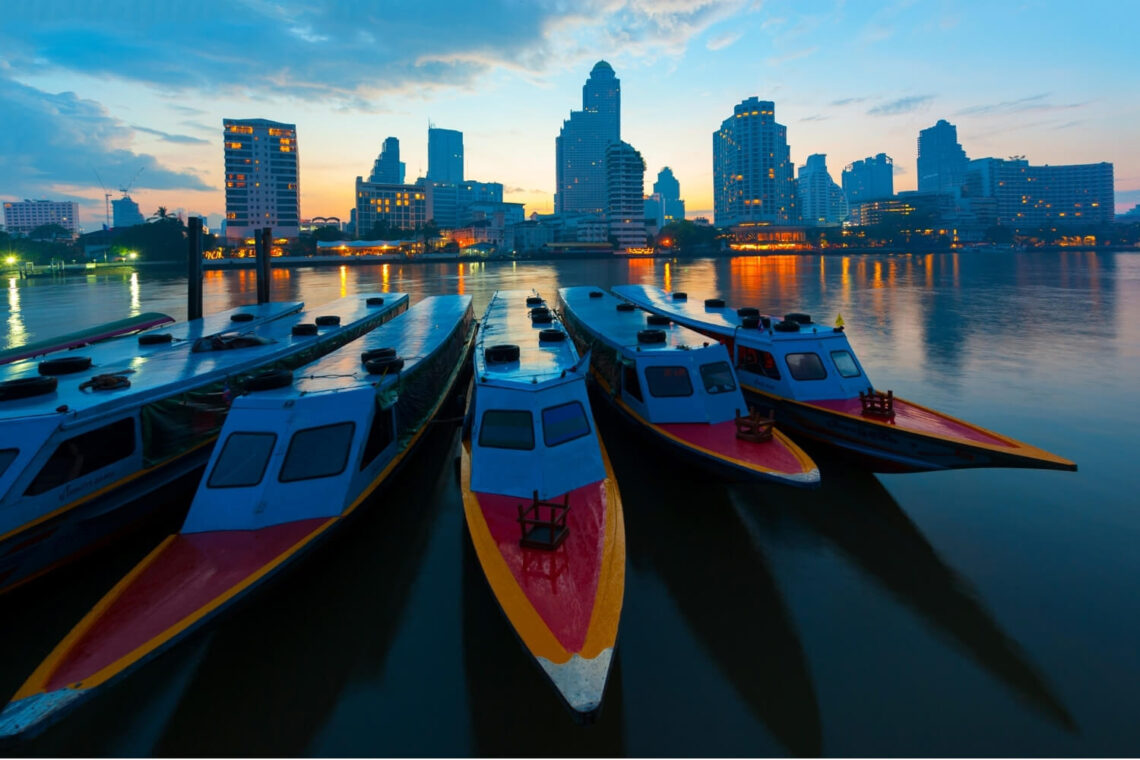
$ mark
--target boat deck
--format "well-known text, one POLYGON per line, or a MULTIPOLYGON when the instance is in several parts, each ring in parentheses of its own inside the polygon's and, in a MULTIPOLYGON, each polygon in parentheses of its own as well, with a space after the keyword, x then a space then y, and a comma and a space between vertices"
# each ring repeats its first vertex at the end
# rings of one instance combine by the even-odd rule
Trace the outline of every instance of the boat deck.
POLYGON ((879 420, 862 415, 862 404, 858 398, 825 400, 805 402, 828 410, 852 415, 866 421, 875 422, 905 431, 909 431, 1012 449, 1020 448, 1016 442, 965 422, 896 397, 894 401, 894 417, 890 420, 879 420))
MULTIPOLYGON (((529 315, 532 308, 526 304, 527 298, 537 295, 532 290, 498 291, 488 305, 477 342, 475 354, 475 371, 480 381, 488 380, 527 383, 533 383, 558 378, 576 366, 580 358, 572 340, 540 341, 539 334, 542 329, 564 330, 556 315, 550 323, 534 323, 529 315), (519 361, 487 363, 485 348, 504 344, 516 345, 519 349, 519 361)), ((555 303, 548 299, 544 306, 553 310, 555 303)))
POLYGON ((607 342, 624 347, 636 347, 643 351, 696 348, 709 345, 711 341, 709 337, 679 324, 655 325, 647 323, 648 313, 640 308, 629 311, 618 310, 617 304, 622 302, 594 287, 584 286, 564 288, 559 291, 567 305, 579 319, 597 333, 607 342), (638 333, 647 329, 661 329, 665 334, 665 341, 660 343, 638 343, 638 333), (601 297, 590 297, 592 292, 603 292, 601 297))

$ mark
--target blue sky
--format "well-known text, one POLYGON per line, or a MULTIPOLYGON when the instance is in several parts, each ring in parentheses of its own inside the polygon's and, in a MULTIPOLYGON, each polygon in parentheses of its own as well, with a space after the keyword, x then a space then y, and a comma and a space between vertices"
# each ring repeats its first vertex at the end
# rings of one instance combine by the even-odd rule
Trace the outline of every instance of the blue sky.
POLYGON ((527 203, 527 211, 550 211, 554 181, 554 137, 571 109, 580 107, 581 86, 595 60, 608 59, 622 82, 622 137, 643 152, 649 187, 662 165, 674 168, 691 215, 712 213, 711 134, 739 101, 753 95, 775 102, 797 166, 811 153, 825 153, 833 178, 849 162, 884 151, 895 159, 896 190, 914 189, 917 132, 943 117, 958 126, 959 138, 970 157, 1024 155, 1034 164, 1114 162, 1118 212, 1140 203, 1140 50, 1135 42, 1140 3, 1128 2, 912 2, 605 0, 515 0, 309 3, 298 0, 200 0, 192 4, 122 0, 0 0, 0 198, 79 199, 84 227, 96 229, 103 219, 103 182, 111 193, 137 175, 131 193, 147 215, 160 205, 219 218, 224 207, 221 119, 262 117, 298 124, 302 216, 348 215, 356 175, 367 174, 385 136, 397 136, 412 180, 426 169, 427 122, 464 132, 468 178, 504 183, 507 199, 527 203))

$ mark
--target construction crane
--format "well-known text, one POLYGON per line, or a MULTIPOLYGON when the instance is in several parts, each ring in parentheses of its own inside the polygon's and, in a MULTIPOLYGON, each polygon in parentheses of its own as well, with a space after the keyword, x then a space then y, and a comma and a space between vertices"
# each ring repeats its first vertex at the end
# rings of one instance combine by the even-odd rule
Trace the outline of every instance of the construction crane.
POLYGON ((130 189, 133 187, 138 177, 145 167, 140 167, 126 185, 119 188, 124 197, 128 197, 130 189))
POLYGON ((112 194, 108 192, 104 182, 96 169, 92 165, 92 168, 104 192, 105 204, 105 217, 106 221, 105 225, 105 229, 110 229, 111 227, 110 198, 112 194))

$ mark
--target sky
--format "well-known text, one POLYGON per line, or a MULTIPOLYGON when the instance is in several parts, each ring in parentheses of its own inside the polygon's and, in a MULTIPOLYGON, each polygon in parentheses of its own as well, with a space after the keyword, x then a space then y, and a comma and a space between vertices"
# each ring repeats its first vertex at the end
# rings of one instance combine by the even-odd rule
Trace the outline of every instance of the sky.
POLYGON ((297 124, 302 216, 349 216, 355 176, 368 174, 386 136, 398 137, 410 182, 426 172, 427 124, 463 131, 467 179, 504 183, 504 200, 526 203, 526 214, 553 210, 555 136, 572 109, 581 109, 581 87, 597 59, 610 62, 621 81, 622 138, 643 153, 648 191, 662 166, 673 168, 690 216, 712 216, 712 134, 737 103, 751 96, 773 101, 797 167, 812 153, 824 153, 835 181, 848 163, 882 152, 894 158, 895 191, 915 189, 917 132, 944 118, 954 124, 969 157, 1025 155, 1032 164, 1114 163, 1117 213, 1140 204, 1140 2, 1026 0, 865 2, 854 0, 404 0, 317 2, 310 0, 197 0, 193 4, 150 0, 0 0, 0 199, 78 200, 83 229, 98 229, 104 220, 104 194, 126 186, 146 216, 163 206, 220 222, 224 209, 222 118, 263 118, 297 124))

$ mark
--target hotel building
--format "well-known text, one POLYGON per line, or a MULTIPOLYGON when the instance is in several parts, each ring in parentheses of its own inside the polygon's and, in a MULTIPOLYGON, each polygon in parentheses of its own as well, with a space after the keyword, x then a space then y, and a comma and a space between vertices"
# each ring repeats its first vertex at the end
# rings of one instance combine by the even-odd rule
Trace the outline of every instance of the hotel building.
POLYGON ((226 238, 231 241, 252 238, 264 227, 272 228, 274 238, 297 238, 300 234, 298 152, 295 125, 260 119, 223 119, 226 186, 226 238))
POLYGON ((716 225, 722 227, 744 224, 793 224, 799 219, 790 151, 787 141, 786 127, 775 122, 773 102, 751 97, 734 107, 733 115, 723 121, 720 129, 713 133, 714 212, 716 225))
POLYGON ((646 242, 646 234, 643 196, 645 163, 640 153, 625 141, 609 144, 605 153, 605 160, 609 233, 615 240, 618 249, 644 248, 646 242))
POLYGON ((17 202, 4 202, 4 220, 5 230, 10 234, 18 236, 29 234, 38 227, 45 225, 57 225, 69 231, 73 237, 78 236, 78 202, 65 202, 45 200, 26 200, 17 202))
POLYGON ((958 143, 956 126, 940 119, 935 125, 919 132, 917 161, 918 183, 918 192, 954 193, 963 184, 969 160, 962 146, 958 143))
POLYGON ((365 182, 359 175, 356 179, 355 192, 356 205, 355 212, 356 238, 368 239, 372 228, 378 223, 386 223, 389 227, 411 232, 424 225, 427 220, 425 194, 422 188, 414 185, 365 182))

